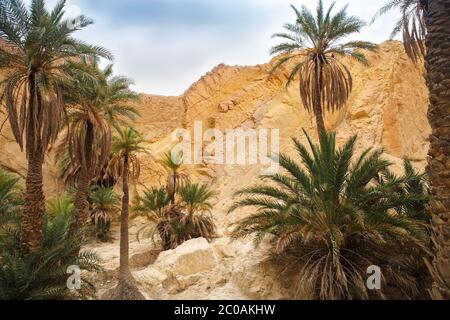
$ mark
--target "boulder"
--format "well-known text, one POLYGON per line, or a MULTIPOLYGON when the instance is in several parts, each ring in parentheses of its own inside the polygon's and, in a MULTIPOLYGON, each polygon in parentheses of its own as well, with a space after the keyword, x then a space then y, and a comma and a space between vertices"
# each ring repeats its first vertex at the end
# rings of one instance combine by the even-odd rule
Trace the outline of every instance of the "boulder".
POLYGON ((166 251, 161 253, 153 266, 167 274, 172 274, 175 276, 187 276, 198 273, 208 271, 215 268, 218 263, 218 259, 212 247, 205 238, 198 238, 186 242, 173 250, 166 251))
POLYGON ((234 243, 228 238, 221 238, 216 240, 211 244, 213 247, 218 256, 225 258, 229 258, 237 256, 236 255, 236 250, 235 243, 234 243))
POLYGON ((138 271, 133 272, 133 275, 136 280, 141 284, 151 286, 158 286, 167 280, 168 276, 164 273, 152 267, 148 267, 148 268, 138 271))
POLYGON ((179 276, 178 278, 172 274, 169 274, 167 278, 162 282, 162 287, 170 294, 176 294, 182 292, 188 288, 199 282, 201 279, 200 275, 193 275, 185 277, 183 277, 179 276))

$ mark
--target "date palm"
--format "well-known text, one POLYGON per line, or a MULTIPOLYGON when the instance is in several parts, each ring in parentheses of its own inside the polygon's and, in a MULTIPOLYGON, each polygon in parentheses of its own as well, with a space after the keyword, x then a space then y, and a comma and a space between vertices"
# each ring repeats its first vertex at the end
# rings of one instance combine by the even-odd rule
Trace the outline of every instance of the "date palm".
POLYGON ((45 154, 48 148, 57 138, 59 131, 64 108, 64 102, 61 86, 67 79, 66 62, 86 57, 102 56, 111 59, 111 54, 103 48, 88 45, 73 38, 73 33, 91 24, 93 21, 82 15, 72 21, 65 20, 64 15, 65 1, 59 1, 52 11, 45 9, 45 0, 33 0, 28 9, 21 0, 2 0, 0 4, 0 36, 3 41, 0 51, 0 68, 5 76, 1 86, 3 92, 1 97, 6 106, 10 124, 15 139, 22 149, 26 150, 28 169, 25 183, 24 210, 21 226, 23 254, 37 251, 42 246, 43 234, 43 216, 45 209, 45 199, 43 188, 42 168, 45 154))
POLYGON ((171 238, 166 229, 160 223, 161 221, 165 221, 171 218, 173 215, 172 213, 176 211, 176 207, 173 205, 165 187, 153 187, 143 191, 143 196, 139 196, 133 207, 133 211, 140 215, 145 217, 152 225, 146 225, 137 231, 137 240, 140 241, 141 234, 145 237, 150 237, 154 239, 156 234, 158 233, 163 243, 163 248, 170 248, 171 238))
POLYGON ((181 186, 179 191, 180 199, 180 205, 183 210, 184 215, 179 223, 182 231, 184 232, 179 237, 182 242, 192 239, 202 237, 212 241, 216 233, 216 227, 210 214, 213 207, 212 199, 217 195, 210 189, 208 185, 200 184, 189 184, 191 183, 181 186))
POLYGON ((428 0, 390 0, 385 6, 380 9, 373 19, 372 23, 379 17, 394 9, 399 9, 401 12, 401 18, 397 22, 391 34, 392 40, 400 33, 402 33, 404 47, 407 54, 414 63, 417 63, 422 60, 426 53, 425 41, 426 33, 426 27, 424 17, 428 4, 428 0))
POLYGON ((113 76, 113 65, 108 65, 104 70, 100 69, 96 61, 83 61, 79 63, 73 63, 69 64, 70 81, 64 86, 65 97, 68 104, 68 111, 67 132, 60 146, 61 152, 69 157, 69 172, 75 175, 66 181, 75 182, 77 189, 75 200, 75 222, 72 229, 78 230, 84 227, 89 219, 89 209, 88 196, 92 180, 100 174, 109 160, 111 149, 111 129, 127 123, 126 120, 134 120, 137 116, 137 112, 128 103, 138 100, 138 95, 128 88, 132 83, 128 78, 113 76))
POLYGON ((450 299, 450 173, 450 128, 449 124, 450 114, 450 10, 449 0, 424 1, 427 8, 425 16, 425 22, 427 31, 426 42, 427 51, 426 60, 426 79, 430 94, 430 103, 428 116, 432 129, 432 134, 430 140, 429 162, 428 173, 432 190, 432 200, 429 207, 429 212, 432 216, 434 252, 434 259, 430 266, 434 280, 432 295, 434 299, 450 299))
MULTIPOLYGON (((314 144, 308 136, 310 151, 295 138, 294 142, 301 164, 287 155, 280 156, 280 164, 286 173, 270 176, 259 185, 242 190, 235 195, 242 197, 231 207, 230 212, 245 207, 254 207, 256 212, 238 223, 233 237, 253 237, 257 243, 267 237, 273 240, 276 253, 283 257, 293 257, 288 268, 297 268, 301 298, 339 299, 369 299, 370 293, 365 286, 367 266, 376 265, 382 267, 385 280, 396 286, 404 284, 404 289, 414 297, 417 293, 414 276, 406 272, 408 257, 422 247, 427 236, 420 223, 403 212, 424 196, 399 192, 403 184, 409 183, 410 175, 396 178, 391 173, 388 179, 378 180, 388 172, 390 163, 382 159, 382 151, 366 149, 359 157, 355 156, 356 137, 351 138, 341 149, 337 147, 335 134, 321 132, 319 145, 314 144), (398 275, 397 268, 402 269, 405 274, 398 275)), ((380 290, 377 295, 384 295, 380 290)))
POLYGON ((96 232, 97 238, 103 241, 108 241, 110 237, 109 236, 109 232, 112 220, 119 210, 120 198, 116 194, 112 188, 99 187, 93 190, 90 196, 92 203, 92 213, 91 218, 96 228, 96 232))
POLYGON ((129 267, 129 233, 128 229, 129 221, 129 204, 130 200, 129 191, 129 177, 138 178, 140 174, 140 163, 137 155, 146 151, 143 145, 145 140, 138 132, 133 129, 128 127, 120 131, 118 136, 113 137, 113 143, 112 148, 113 156, 110 162, 108 170, 113 176, 122 178, 122 185, 123 191, 121 215, 120 242, 120 258, 119 281, 118 285, 114 290, 110 292, 107 298, 113 300, 121 299, 130 300, 143 300, 144 298, 138 289, 129 267))
POLYGON ((138 231, 138 240, 141 233, 147 236, 154 238, 157 233, 161 239, 164 250, 169 250, 175 248, 188 240, 201 237, 212 240, 216 232, 216 228, 213 219, 207 214, 211 212, 212 208, 212 200, 216 194, 206 185, 194 184, 184 184, 178 189, 179 199, 175 204, 171 204, 171 199, 165 187, 156 188, 154 187, 145 191, 138 204, 134 206, 134 211, 146 217, 151 224, 143 227, 138 231))
POLYGON ((301 99, 306 110, 314 114, 319 132, 325 130, 324 117, 325 110, 334 111, 343 107, 346 103, 352 90, 352 77, 350 71, 342 61, 342 57, 350 57, 367 66, 368 61, 362 50, 374 51, 378 46, 367 41, 353 41, 341 44, 342 39, 360 31, 366 24, 356 17, 347 15, 347 5, 333 16, 334 2, 326 11, 321 0, 318 4, 316 16, 314 16, 308 8, 304 6, 299 10, 291 5, 296 15, 295 23, 289 23, 284 25, 285 32, 273 34, 273 38, 279 38, 285 41, 271 48, 271 54, 283 54, 273 68, 272 73, 288 62, 292 62, 292 67, 287 83, 288 87, 298 75, 300 78, 299 87, 301 99))

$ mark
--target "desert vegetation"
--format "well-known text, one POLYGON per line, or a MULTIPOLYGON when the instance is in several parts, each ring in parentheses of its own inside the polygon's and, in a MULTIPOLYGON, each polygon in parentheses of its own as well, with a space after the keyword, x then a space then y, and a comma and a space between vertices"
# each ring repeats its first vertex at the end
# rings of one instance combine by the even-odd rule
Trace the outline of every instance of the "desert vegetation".
POLYGON ((153 237, 158 234, 165 250, 173 249, 188 240, 202 237, 212 241, 215 235, 215 225, 213 219, 209 214, 213 208, 213 203, 215 195, 213 191, 206 185, 191 183, 189 177, 185 174, 180 173, 181 164, 176 165, 177 160, 172 160, 169 154, 166 154, 162 162, 169 169, 168 184, 164 187, 152 187, 143 192, 143 196, 137 199, 137 202, 134 208, 135 212, 146 217, 151 224, 142 228, 138 233, 138 237, 141 235, 153 237))
POLYGON ((97 273, 102 271, 99 258, 96 254, 86 251, 79 251, 84 242, 81 232, 68 233, 73 219, 74 209, 73 202, 66 197, 59 198, 49 201, 48 208, 43 218, 43 239, 42 246, 37 252, 23 256, 20 252, 21 244, 21 229, 22 217, 21 206, 23 202, 22 191, 17 178, 1 169, 0 174, 0 187, 1 201, 0 214, 1 218, 0 225, 0 251, 1 255, 0 266, 0 300, 16 300, 69 299, 79 299, 94 298, 96 290, 94 285, 85 277, 81 277, 80 290, 69 291, 67 287, 67 267, 74 265, 79 266, 80 270, 97 273))
POLYGON ((314 144, 308 136, 308 147, 293 138, 299 161, 282 154, 280 158, 280 164, 286 172, 266 178, 264 183, 241 191, 236 194, 242 198, 229 210, 233 211, 242 207, 251 206, 257 209, 256 213, 239 222, 234 232, 235 237, 253 236, 257 244, 267 237, 271 237, 275 253, 284 257, 289 268, 295 268, 298 273, 298 296, 313 299, 364 299, 373 298, 367 289, 365 276, 368 266, 375 265, 382 267, 387 281, 393 287, 404 286, 398 289, 412 298, 421 297, 419 288, 422 284, 416 280, 414 272, 419 268, 411 261, 421 261, 426 255, 424 250, 429 242, 425 224, 418 217, 424 210, 427 197, 421 188, 410 188, 410 184, 423 183, 422 177, 408 166, 404 176, 398 177, 389 170, 390 162, 382 159, 382 150, 365 150, 359 157, 355 153, 356 137, 350 138, 341 149, 336 144, 335 134, 322 132, 319 144, 314 144))
MULTIPOLYGON (((132 79, 115 75, 111 62, 102 68, 101 61, 113 61, 113 54, 104 48, 76 40, 77 32, 93 24, 92 20, 82 15, 69 22, 65 17, 66 2, 61 0, 49 11, 44 0, 33 0, 28 7, 20 0, 0 1, 0 87, 1 109, 15 141, 27 158, 26 176, 21 177, 0 167, 0 299, 32 300, 53 299, 145 299, 131 271, 129 228, 130 216, 144 216, 146 221, 137 233, 138 240, 150 238, 165 251, 174 250, 193 239, 204 238, 211 242, 220 234, 214 215, 218 194, 210 184, 198 182, 183 166, 183 154, 166 153, 158 163, 165 169, 165 183, 155 186, 145 180, 133 198, 129 187, 140 178, 142 156, 148 153, 146 137, 134 127, 139 114, 134 106, 140 103, 139 95, 131 89, 132 79), (115 287, 99 298, 91 275, 102 272, 102 261, 96 253, 84 249, 87 243, 112 241, 111 233, 116 217, 120 225, 120 260, 115 287), (64 191, 49 200, 44 195, 44 161, 54 152, 64 191), (67 269, 77 265, 82 272, 78 290, 70 290, 67 285, 67 269)), ((345 61, 352 59, 366 67, 369 63, 367 55, 377 51, 378 46, 368 41, 344 41, 347 37, 360 32, 366 25, 364 21, 348 14, 348 6, 336 11, 333 3, 328 8, 319 0, 315 14, 305 6, 299 8, 292 6, 296 19, 273 37, 284 41, 271 49, 271 54, 278 55, 268 78, 287 70, 286 87, 298 81, 301 105, 315 116, 318 140, 306 131, 291 139, 296 155, 280 154, 281 173, 261 178, 259 184, 239 191, 229 213, 250 209, 252 213, 235 224, 232 233, 234 239, 253 239, 257 246, 267 240, 271 246, 262 248, 269 258, 283 266, 286 274, 295 275, 291 285, 299 299, 450 299, 449 232, 450 226, 449 125, 450 95, 450 9, 446 0, 392 0, 379 10, 374 19, 394 8, 400 8, 401 18, 395 26, 392 36, 402 33, 405 52, 416 65, 425 63, 427 84, 430 92, 429 120, 432 130, 427 173, 418 172, 410 160, 405 159, 402 174, 395 173, 383 150, 371 149, 357 152, 358 134, 339 144, 335 132, 326 131, 326 114, 345 108, 353 88, 352 74, 345 61), (389 290, 371 291, 366 287, 367 267, 374 265, 383 269, 383 281, 389 290)))

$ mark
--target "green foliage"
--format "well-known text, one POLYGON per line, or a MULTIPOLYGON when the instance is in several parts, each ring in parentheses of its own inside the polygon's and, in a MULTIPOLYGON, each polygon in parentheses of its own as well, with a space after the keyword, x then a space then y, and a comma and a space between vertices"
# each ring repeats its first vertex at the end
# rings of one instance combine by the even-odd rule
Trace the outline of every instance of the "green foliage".
POLYGON ((162 164, 169 170, 175 172, 180 171, 178 170, 182 167, 183 161, 183 157, 179 154, 174 154, 170 152, 166 152, 168 153, 165 153, 161 161, 162 164))
POLYGON ((115 215, 119 212, 120 199, 119 197, 112 188, 97 187, 92 191, 90 196, 92 204, 92 215, 91 213, 92 220, 96 228, 96 234, 97 238, 103 241, 110 241, 110 227, 115 215))
POLYGON ((422 250, 427 240, 427 234, 422 223, 412 218, 410 211, 418 202, 427 199, 425 195, 414 192, 403 192, 418 176, 407 172, 404 177, 396 177, 389 171, 390 163, 382 158, 382 151, 368 149, 356 158, 354 153, 356 137, 351 138, 341 149, 337 147, 335 134, 321 133, 319 145, 314 144, 307 135, 310 151, 298 139, 293 139, 301 164, 287 155, 280 155, 280 164, 286 172, 265 178, 266 183, 240 191, 236 196, 243 197, 230 208, 230 212, 245 207, 255 207, 256 213, 240 221, 233 232, 235 238, 252 236, 257 244, 266 238, 272 239, 277 256, 290 258, 289 268, 294 268, 299 278, 299 294, 302 298, 341 299, 367 299, 374 294, 384 298, 382 290, 370 294, 365 284, 367 266, 374 265, 382 266, 384 285, 396 287, 409 297, 419 295, 411 260, 421 260, 424 255, 422 250))
POLYGON ((20 191, 18 184, 19 179, 15 177, 11 174, 1 169, 0 170, 0 227, 4 225, 10 221, 17 218, 19 211, 19 205, 21 204, 20 191))
POLYGON ((82 299, 95 297, 95 288, 82 273, 81 280, 81 289, 77 291, 70 291, 67 287, 67 280, 70 275, 67 271, 68 266, 78 266, 83 271, 100 272, 99 259, 93 252, 78 252, 82 244, 81 234, 70 236, 68 232, 72 219, 73 205, 68 197, 64 197, 48 202, 48 213, 45 217, 44 226, 44 236, 43 247, 38 252, 24 256, 20 255, 20 196, 16 190, 17 180, 0 171, 1 217, 16 217, 12 219, 2 219, 0 225, 0 300, 25 300, 82 299))
POLYGON ((197 212, 207 212, 211 210, 213 206, 210 201, 215 195, 215 193, 209 189, 207 185, 194 184, 190 184, 180 188, 179 193, 182 204, 186 209, 189 214, 193 214, 197 212))
POLYGON ((20 206, 22 203, 20 187, 18 185, 19 179, 15 177, 11 174, 1 169, 0 170, 0 253, 4 249, 2 248, 10 246, 19 238, 19 232, 17 228, 17 224, 20 223, 20 206))
POLYGON ((47 213, 50 217, 65 216, 69 222, 73 215, 74 211, 74 202, 72 196, 68 195, 69 194, 65 194, 63 195, 55 198, 48 201, 47 202, 47 213))
POLYGON ((378 182, 381 185, 397 185, 393 189, 398 195, 409 196, 416 199, 403 205, 403 206, 396 208, 397 212, 413 219, 422 221, 426 223, 430 221, 430 217, 427 211, 426 207, 431 197, 427 179, 424 173, 419 173, 413 166, 410 160, 405 159, 403 163, 404 171, 404 176, 398 177, 394 174, 390 172, 385 172, 384 175, 379 177, 378 182))
POLYGON ((154 217, 160 218, 164 216, 164 210, 170 203, 170 199, 166 190, 164 187, 157 188, 153 187, 144 191, 144 196, 140 197, 134 207, 134 211, 141 213, 146 215, 149 220, 150 220, 154 217))
POLYGON ((133 208, 135 212, 145 216, 151 224, 142 228, 138 233, 138 240, 141 233, 146 236, 155 237, 157 233, 162 241, 165 250, 173 249, 188 240, 201 237, 211 240, 215 235, 215 226, 212 218, 208 214, 212 207, 211 200, 216 195, 205 185, 191 184, 181 186, 179 191, 180 201, 175 204, 171 204, 171 199, 165 187, 148 189, 133 208))
POLYGON ((142 144, 146 141, 139 132, 134 129, 130 127, 127 127, 119 132, 119 135, 113 137, 113 141, 112 152, 116 155, 121 154, 125 154, 125 153, 130 155, 146 151, 142 144))

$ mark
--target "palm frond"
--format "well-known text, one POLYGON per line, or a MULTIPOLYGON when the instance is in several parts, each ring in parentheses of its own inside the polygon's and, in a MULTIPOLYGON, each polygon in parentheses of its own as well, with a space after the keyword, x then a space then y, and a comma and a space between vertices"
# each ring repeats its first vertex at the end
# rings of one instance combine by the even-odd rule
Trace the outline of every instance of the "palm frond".
POLYGON ((427 10, 427 2, 419 0, 390 0, 386 5, 382 7, 372 19, 373 24, 378 18, 395 9, 399 9, 402 17, 397 21, 391 34, 391 39, 395 38, 398 34, 402 33, 404 48, 409 58, 416 64, 421 62, 426 54, 425 39, 427 31, 424 16, 427 10))

